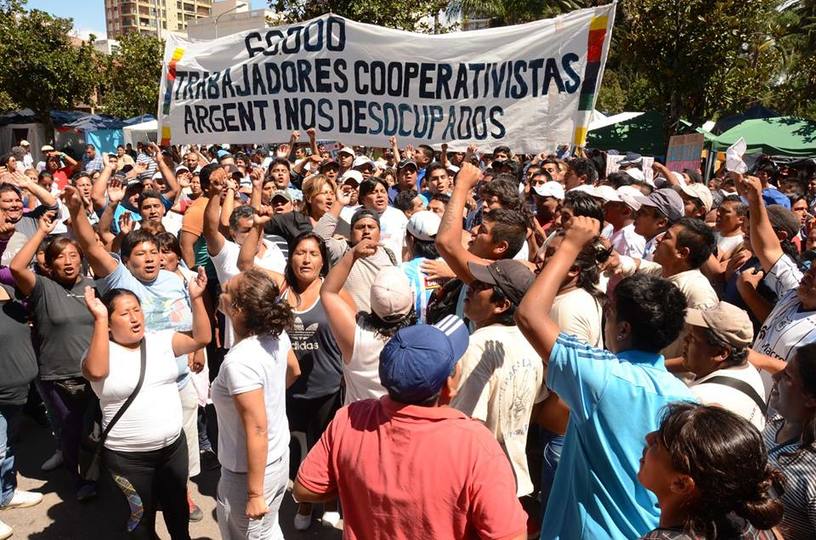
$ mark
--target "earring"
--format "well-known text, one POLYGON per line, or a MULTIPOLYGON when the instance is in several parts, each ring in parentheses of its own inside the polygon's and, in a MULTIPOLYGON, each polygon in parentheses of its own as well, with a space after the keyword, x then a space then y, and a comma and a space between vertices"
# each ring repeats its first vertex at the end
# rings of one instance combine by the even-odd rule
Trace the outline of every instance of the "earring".
POLYGON ((617 341, 619 342, 623 341, 624 337, 623 335, 618 335, 617 337, 617 341))

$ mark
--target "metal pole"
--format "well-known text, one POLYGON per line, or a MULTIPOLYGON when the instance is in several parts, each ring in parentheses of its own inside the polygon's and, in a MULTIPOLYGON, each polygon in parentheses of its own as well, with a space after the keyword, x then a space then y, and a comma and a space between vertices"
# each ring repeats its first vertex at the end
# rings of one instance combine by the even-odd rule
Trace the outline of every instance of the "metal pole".
POLYGON ((222 13, 215 18, 215 39, 219 38, 218 37, 218 24, 221 17, 235 10, 240 6, 236 2, 236 5, 228 10, 222 13))

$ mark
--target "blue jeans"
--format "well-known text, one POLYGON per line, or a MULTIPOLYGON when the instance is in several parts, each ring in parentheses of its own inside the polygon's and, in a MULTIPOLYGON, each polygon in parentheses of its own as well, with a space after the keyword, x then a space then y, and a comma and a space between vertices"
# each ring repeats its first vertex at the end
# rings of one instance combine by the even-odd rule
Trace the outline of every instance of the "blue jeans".
POLYGON ((541 446, 543 447, 543 454, 540 491, 542 514, 543 515, 546 509, 548 499, 551 491, 564 443, 565 436, 555 434, 543 428, 540 431, 541 446))
POLYGON ((13 432, 16 426, 16 422, 22 409, 22 405, 0 405, 0 507, 7 505, 11 500, 17 485, 17 472, 15 464, 14 450, 11 446, 11 440, 13 432))

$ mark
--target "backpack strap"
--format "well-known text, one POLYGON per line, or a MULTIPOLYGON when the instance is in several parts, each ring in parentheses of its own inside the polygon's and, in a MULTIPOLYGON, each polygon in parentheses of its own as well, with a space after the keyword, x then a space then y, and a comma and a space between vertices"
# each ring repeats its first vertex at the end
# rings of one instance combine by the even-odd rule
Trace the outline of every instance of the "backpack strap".
POLYGON ((732 388, 741 392, 751 399, 757 406, 760 410, 763 416, 767 415, 767 406, 764 399, 760 396, 752 386, 742 380, 726 376, 716 376, 702 382, 703 384, 707 383, 718 384, 732 388))

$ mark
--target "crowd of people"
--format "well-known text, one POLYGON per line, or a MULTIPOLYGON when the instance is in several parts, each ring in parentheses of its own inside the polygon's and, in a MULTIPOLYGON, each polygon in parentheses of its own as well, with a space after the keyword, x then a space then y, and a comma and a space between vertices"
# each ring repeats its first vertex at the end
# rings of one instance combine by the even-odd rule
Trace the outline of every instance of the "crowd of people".
MULTIPOLYGON (((816 171, 785 168, 764 156, 745 174, 720 169, 706 182, 699 170, 672 171, 659 162, 644 171, 642 155, 627 153, 607 175, 607 153, 583 150, 524 156, 505 146, 462 151, 400 144, 393 136, 379 149, 319 144, 313 128, 281 145, 164 147, 146 142, 105 155, 89 144, 82 157, 43 146, 44 161, 36 163, 25 140, 0 162, 0 480, 2 510, 38 505, 43 494, 18 489, 14 449, 28 434, 18 429, 22 414, 44 413, 56 450, 42 470, 65 469, 81 502, 96 497, 100 475, 110 475, 121 494, 123 535, 153 540, 159 511, 173 540, 190 539, 189 523, 203 517, 187 486, 202 470, 221 468, 215 508, 222 538, 282 538, 278 510, 287 495, 299 504, 293 527, 303 532, 317 520, 342 527, 347 538, 809 539, 816 534, 816 266, 816 171), (301 456, 296 475, 290 479, 290 455, 301 456)), ((12 527, 0 521, 0 540, 12 536, 12 527)))

